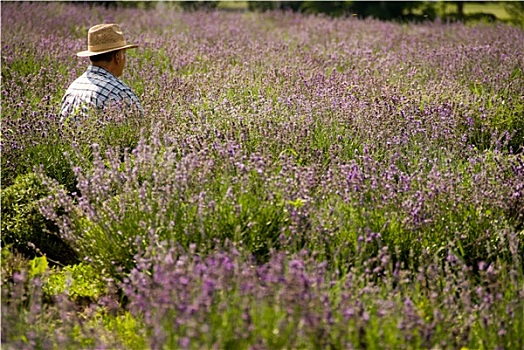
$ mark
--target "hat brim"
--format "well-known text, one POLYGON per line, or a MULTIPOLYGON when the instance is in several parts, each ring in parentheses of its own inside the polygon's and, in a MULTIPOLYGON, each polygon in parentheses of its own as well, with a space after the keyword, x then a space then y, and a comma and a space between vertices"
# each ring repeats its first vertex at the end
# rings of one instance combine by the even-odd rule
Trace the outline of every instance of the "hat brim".
POLYGON ((131 44, 120 47, 113 48, 106 50, 93 52, 88 50, 79 52, 76 55, 80 57, 87 57, 99 55, 110 52, 125 49, 134 48, 136 48, 140 45, 131 44))

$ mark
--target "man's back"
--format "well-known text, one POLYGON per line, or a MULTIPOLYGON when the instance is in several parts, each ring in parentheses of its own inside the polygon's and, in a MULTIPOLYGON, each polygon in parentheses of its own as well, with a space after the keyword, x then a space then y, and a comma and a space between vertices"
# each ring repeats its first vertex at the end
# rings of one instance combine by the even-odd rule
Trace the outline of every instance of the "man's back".
POLYGON ((90 109, 95 108, 100 110, 109 105, 116 105, 120 104, 127 108, 136 108, 143 113, 143 110, 138 98, 130 88, 122 81, 103 68, 91 65, 86 71, 69 86, 63 98, 60 113, 62 120, 79 115, 86 115, 90 109))

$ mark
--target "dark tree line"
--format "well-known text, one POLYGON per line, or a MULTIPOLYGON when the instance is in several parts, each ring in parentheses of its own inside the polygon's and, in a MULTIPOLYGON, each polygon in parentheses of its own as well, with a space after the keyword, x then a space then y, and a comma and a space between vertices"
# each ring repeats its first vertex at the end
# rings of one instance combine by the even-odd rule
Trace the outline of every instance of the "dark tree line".
MULTIPOLYGON (((322 13, 334 16, 347 15, 356 15, 363 18, 372 17, 379 19, 386 20, 406 19, 411 20, 419 18, 424 20, 437 18, 437 8, 443 2, 429 1, 250 1, 248 4, 249 9, 258 11, 262 10, 289 10, 310 13, 322 13), (414 14, 419 12, 419 16, 414 14)), ((452 19, 466 19, 470 17, 477 19, 496 20, 495 16, 491 14, 485 14, 481 13, 473 15, 466 15, 464 8, 466 1, 449 1, 456 6, 456 13, 449 16, 452 19)), ((507 11, 517 23, 523 19, 524 13, 524 2, 516 1, 501 2, 507 11)), ((483 1, 475 1, 479 3, 486 3, 483 1)))
MULTIPOLYGON (((434 20, 437 16, 437 7, 442 3, 438 1, 247 1, 247 8, 251 11, 258 11, 281 10, 317 14, 321 13, 332 16, 357 16, 361 18, 371 17, 383 20, 434 20)), ((75 1, 75 3, 88 3, 93 6, 101 5, 107 7, 134 7, 151 8, 157 5, 158 1, 75 1)), ((166 1, 165 5, 178 7, 184 10, 199 10, 204 9, 211 10, 217 8, 221 1, 211 1, 197 0, 195 1, 166 1)), ((464 9, 465 1, 449 1, 456 6, 456 13, 447 15, 447 19, 482 19, 492 21, 497 19, 494 15, 482 13, 466 16, 464 9)), ((512 18, 512 23, 524 26, 524 2, 518 1, 506 1, 502 4, 512 18)))

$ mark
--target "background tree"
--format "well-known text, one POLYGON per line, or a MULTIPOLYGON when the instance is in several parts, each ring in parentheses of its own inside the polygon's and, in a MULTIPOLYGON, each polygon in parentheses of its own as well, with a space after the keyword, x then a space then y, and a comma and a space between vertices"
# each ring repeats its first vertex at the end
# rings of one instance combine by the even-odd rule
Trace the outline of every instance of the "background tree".
POLYGON ((257 11, 280 10, 290 10, 296 12, 300 11, 302 5, 305 1, 248 1, 248 9, 251 11, 257 11))
POLYGON ((524 27, 524 2, 520 1, 508 1, 510 2, 505 2, 504 7, 507 13, 510 15, 511 19, 510 21, 514 24, 519 26, 524 27))
POLYGON ((351 3, 348 1, 304 1, 299 8, 306 13, 321 13, 328 14, 334 16, 338 16, 346 14, 350 11, 351 7, 351 3))
POLYGON ((416 8, 424 4, 423 2, 411 1, 354 1, 351 5, 352 11, 361 17, 372 17, 383 20, 400 19, 404 14, 404 12, 411 13, 416 8))
POLYGON ((185 10, 192 10, 205 9, 209 10, 214 9, 218 6, 218 1, 205 1, 197 0, 195 1, 176 1, 175 4, 185 10))
POLYGON ((452 2, 457 6, 457 16, 460 18, 464 18, 464 1, 456 1, 452 2))

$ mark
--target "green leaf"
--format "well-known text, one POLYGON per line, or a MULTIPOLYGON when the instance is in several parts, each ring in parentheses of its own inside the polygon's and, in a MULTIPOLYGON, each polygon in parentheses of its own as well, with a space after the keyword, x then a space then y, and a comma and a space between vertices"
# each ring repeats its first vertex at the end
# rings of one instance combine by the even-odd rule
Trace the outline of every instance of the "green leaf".
POLYGON ((43 257, 39 257, 35 258, 29 262, 29 277, 33 277, 44 274, 48 268, 48 264, 47 260, 45 256, 41 256, 43 257))

